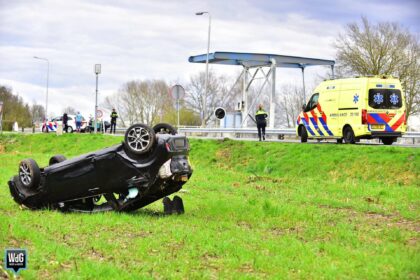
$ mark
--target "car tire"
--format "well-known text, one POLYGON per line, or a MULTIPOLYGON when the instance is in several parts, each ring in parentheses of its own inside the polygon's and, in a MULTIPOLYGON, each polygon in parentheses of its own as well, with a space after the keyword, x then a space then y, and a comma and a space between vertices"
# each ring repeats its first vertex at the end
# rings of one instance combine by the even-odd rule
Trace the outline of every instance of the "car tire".
POLYGON ((68 133, 73 133, 74 129, 73 131, 73 127, 69 126, 68 125, 67 132, 68 133))
POLYGON ((35 188, 39 185, 41 177, 41 174, 40 169, 37 163, 32 159, 25 159, 20 162, 19 167, 19 180, 21 184, 25 187, 30 189, 35 188))
POLYGON ((308 134, 306 129, 303 125, 301 128, 301 135, 300 133, 301 139, 301 143, 306 143, 308 139, 308 134))
POLYGON ((385 145, 392 145, 393 143, 393 141, 394 143, 396 139, 387 137, 385 138, 381 138, 382 143, 385 145))
POLYGON ((49 166, 53 165, 54 164, 59 163, 66 160, 66 157, 60 154, 56 155, 54 155, 54 156, 50 158, 49 162, 49 166))
POLYGON ((177 134, 177 130, 171 125, 166 123, 159 123, 154 126, 153 129, 156 135, 157 134, 168 134, 175 135, 177 134))
POLYGON ((139 123, 133 125, 128 128, 125 134, 124 141, 124 145, 127 150, 132 153, 136 155, 141 155, 146 153, 150 151, 154 146, 156 137, 153 129, 148 126, 144 124, 139 123))
POLYGON ((185 212, 183 203, 182 199, 178 196, 174 196, 172 203, 173 203, 173 212, 174 212, 178 214, 183 214, 185 212))
POLYGON ((346 144, 354 144, 356 140, 355 141, 355 136, 353 131, 351 127, 350 126, 346 126, 343 131, 343 139, 346 144))

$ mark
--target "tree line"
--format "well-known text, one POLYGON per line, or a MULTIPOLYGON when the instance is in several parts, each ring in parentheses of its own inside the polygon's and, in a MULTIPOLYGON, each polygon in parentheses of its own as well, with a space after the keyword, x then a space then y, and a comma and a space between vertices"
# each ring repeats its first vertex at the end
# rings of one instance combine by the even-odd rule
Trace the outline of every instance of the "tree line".
POLYGON ((20 126, 27 127, 31 127, 33 123, 41 121, 43 118, 45 113, 45 109, 42 105, 34 104, 30 106, 21 99, 23 98, 18 95, 13 94, 12 89, 5 86, 0 85, 0 101, 3 102, 2 111, 2 126, 3 130, 11 130, 14 123, 17 122, 20 126))

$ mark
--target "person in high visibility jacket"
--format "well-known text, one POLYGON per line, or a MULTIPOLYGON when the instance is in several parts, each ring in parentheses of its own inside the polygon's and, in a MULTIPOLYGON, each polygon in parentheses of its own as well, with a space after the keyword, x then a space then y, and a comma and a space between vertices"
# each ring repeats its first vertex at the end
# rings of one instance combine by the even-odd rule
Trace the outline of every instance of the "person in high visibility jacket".
POLYGON ((266 111, 264 111, 263 106, 260 104, 258 107, 258 109, 255 115, 255 119, 257 124, 258 131, 259 141, 264 140, 265 140, 265 130, 267 123, 266 118, 267 120, 268 115, 266 111))
POLYGON ((116 113, 115 109, 112 109, 112 112, 110 116, 111 120, 111 122, 110 133, 114 132, 115 135, 116 123, 118 116, 117 111, 116 113))

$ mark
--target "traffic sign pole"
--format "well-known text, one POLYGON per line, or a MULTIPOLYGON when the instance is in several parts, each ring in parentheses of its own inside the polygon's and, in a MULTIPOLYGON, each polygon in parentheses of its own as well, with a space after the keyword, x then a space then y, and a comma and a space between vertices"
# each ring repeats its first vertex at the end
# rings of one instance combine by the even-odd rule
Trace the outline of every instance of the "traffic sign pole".
POLYGON ((185 91, 183 87, 181 85, 175 84, 171 89, 171 95, 175 100, 176 98, 177 112, 177 128, 179 128, 180 122, 180 99, 185 95, 185 91))

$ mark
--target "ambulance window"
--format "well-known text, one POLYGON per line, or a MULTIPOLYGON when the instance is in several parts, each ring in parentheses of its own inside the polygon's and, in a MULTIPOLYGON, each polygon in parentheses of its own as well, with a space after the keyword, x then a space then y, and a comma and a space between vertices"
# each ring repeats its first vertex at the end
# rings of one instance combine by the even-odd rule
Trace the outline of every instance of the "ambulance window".
POLYGON ((397 109, 402 107, 402 101, 401 92, 400 90, 390 89, 370 89, 369 92, 369 106, 375 109, 397 109))
POLYGON ((305 112, 309 111, 313 109, 317 106, 319 97, 319 93, 314 93, 316 94, 313 94, 306 107, 305 112))

